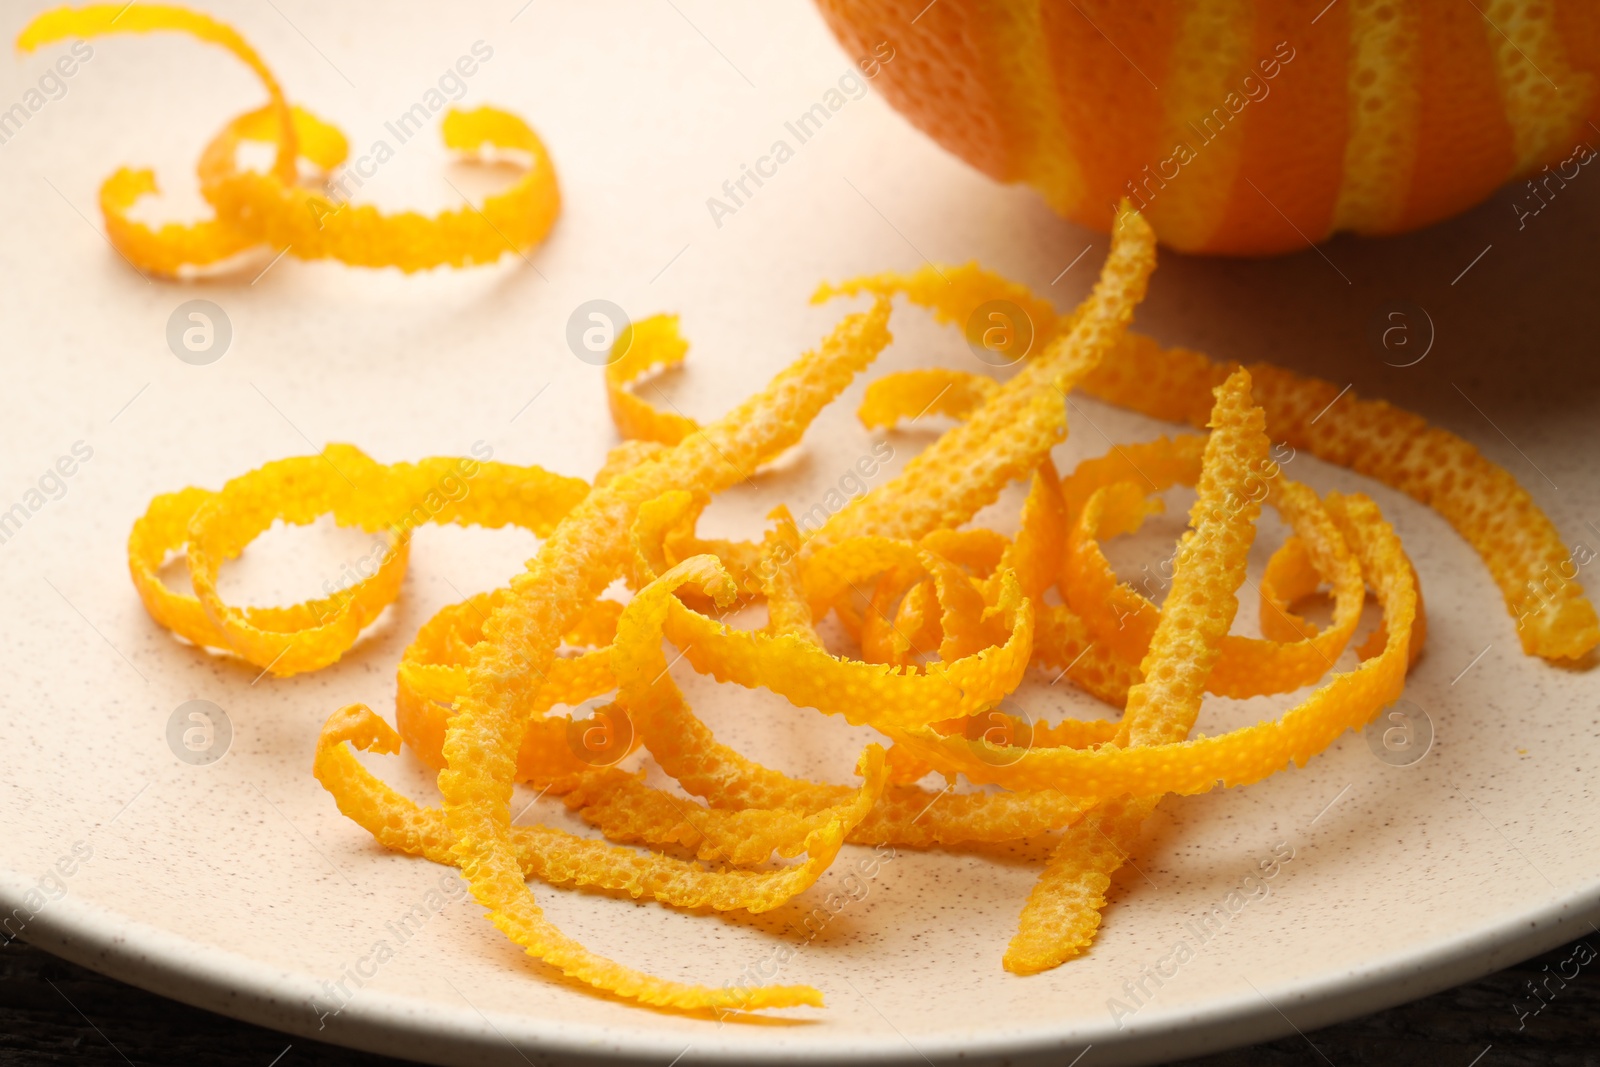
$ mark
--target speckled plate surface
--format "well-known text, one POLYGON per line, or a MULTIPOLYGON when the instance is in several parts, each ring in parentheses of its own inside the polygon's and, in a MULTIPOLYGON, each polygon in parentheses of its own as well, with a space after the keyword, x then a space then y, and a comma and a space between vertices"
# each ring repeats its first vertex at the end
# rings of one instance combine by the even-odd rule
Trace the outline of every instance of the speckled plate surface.
MULTIPOLYGON (((660 974, 722 983, 784 955, 782 978, 821 987, 829 1006, 762 1025, 715 1025, 595 998, 532 964, 477 915, 452 872, 380 851, 309 776, 314 734, 327 712, 353 699, 390 709, 399 652, 432 611, 511 576, 534 545, 519 532, 423 530, 402 600, 340 665, 313 675, 273 680, 178 643, 147 619, 128 582, 122 546, 149 497, 342 439, 388 461, 491 447, 496 458, 590 476, 613 441, 596 370, 567 348, 567 319, 582 302, 603 297, 635 314, 681 310, 692 365, 661 388, 686 413, 715 415, 824 333, 839 312, 805 302, 818 279, 975 257, 1071 304, 1090 284, 1105 240, 1056 221, 1030 192, 996 187, 935 149, 864 88, 806 5, 321 4, 281 0, 275 5, 218 5, 264 51, 295 97, 344 125, 361 157, 479 41, 492 51, 459 91, 524 113, 552 146, 567 202, 555 235, 525 263, 414 277, 265 258, 236 275, 182 286, 143 280, 97 233, 96 186, 118 164, 155 165, 179 212, 195 209, 188 168, 210 132, 259 97, 247 74, 224 55, 172 37, 106 40, 0 150, 6 239, 0 247, 0 513, 12 517, 1 547, 0 921, 52 951, 164 994, 296 1033, 441 1063, 1146 1062, 1314 1027, 1467 979, 1572 937, 1600 913, 1600 840, 1595 834, 1600 674, 1525 659, 1487 572, 1440 518, 1399 495, 1301 455, 1290 471, 1314 486, 1369 490, 1388 510, 1416 559, 1431 616, 1430 644, 1407 689, 1414 728, 1432 727, 1414 762, 1380 760, 1364 735, 1347 735, 1311 764, 1248 789, 1165 802, 1122 877, 1092 953, 1049 974, 1019 980, 999 963, 1041 852, 898 854, 834 913, 840 870, 788 907, 761 917, 694 916, 602 896, 537 890, 557 923, 599 950, 660 974), (842 101, 824 125, 730 214, 706 206, 832 89, 842 101), (166 334, 179 304, 214 302, 232 325, 227 350, 206 366, 175 359, 166 334), (232 737, 214 762, 179 759, 168 724, 191 699, 224 708, 232 737), (1245 880, 1276 857, 1270 883, 1245 880)), ((1407 405, 1469 438, 1519 476, 1572 543, 1600 546, 1600 368, 1593 359, 1600 180, 1585 173, 1521 229, 1507 198, 1423 235, 1249 264, 1164 257, 1139 323, 1163 339, 1243 359, 1271 359, 1407 405), (1404 353, 1373 345, 1373 323, 1399 299, 1411 302, 1404 353)), ((690 695, 727 740, 789 771, 846 780, 858 737, 761 693, 721 690, 679 668, 690 695)), ((927 436, 869 437, 850 416, 859 385, 818 425, 793 463, 719 499, 707 522, 747 531, 776 500, 808 507, 880 440, 903 461, 927 436)), ((317 592, 368 548, 321 525, 267 537, 224 575, 228 595, 268 602, 317 592)), ((430 132, 396 147, 358 192, 387 206, 445 207, 502 179, 446 163, 430 132)), ((958 338, 902 311, 883 368, 974 364, 958 338)), ((1063 464, 1167 428, 1083 399, 1063 464)), ((1092 710, 1088 697, 1038 677, 1017 698, 1041 717, 1092 710)), ((0 61, 0 107, 35 88, 54 54, 0 61)), ((1200 727, 1213 732, 1284 708, 1267 700, 1210 705, 1200 727)), ((1159 558, 1170 522, 1116 549, 1125 574, 1159 558)), ((420 799, 431 796, 428 775, 407 757, 381 771, 420 799)), ((566 818, 541 800, 520 818, 566 818)))

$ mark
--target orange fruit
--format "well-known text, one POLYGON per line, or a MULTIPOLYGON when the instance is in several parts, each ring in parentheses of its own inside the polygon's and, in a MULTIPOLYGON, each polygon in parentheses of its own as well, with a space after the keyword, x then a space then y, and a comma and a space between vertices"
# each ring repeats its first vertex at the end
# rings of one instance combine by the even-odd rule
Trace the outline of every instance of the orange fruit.
POLYGON ((1600 142, 1600 2, 1575 0, 934 0, 817 0, 829 27, 893 106, 947 149, 996 180, 1033 184, 1059 214, 1104 231, 1121 196, 1141 208, 1164 243, 1182 251, 1248 255, 1289 252, 1340 231, 1386 235, 1426 225, 1475 205, 1508 180, 1531 178, 1529 208, 1536 208, 1575 176, 1600 142))

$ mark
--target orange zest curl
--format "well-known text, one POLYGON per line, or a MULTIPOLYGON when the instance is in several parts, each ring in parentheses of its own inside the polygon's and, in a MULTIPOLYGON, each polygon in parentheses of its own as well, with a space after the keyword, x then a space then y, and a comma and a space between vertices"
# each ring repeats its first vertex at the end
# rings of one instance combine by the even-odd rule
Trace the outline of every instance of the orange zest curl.
POLYGON ((370 205, 355 205, 301 183, 298 161, 305 160, 331 189, 333 173, 348 157, 348 141, 339 129, 288 101, 279 82, 257 52, 231 27, 200 13, 172 5, 116 3, 57 9, 36 17, 19 35, 16 46, 25 52, 67 38, 125 33, 180 32, 227 50, 258 75, 270 102, 230 120, 203 150, 197 168, 201 193, 215 213, 209 220, 150 227, 129 214, 141 198, 160 192, 152 170, 120 168, 101 185, 100 204, 111 243, 137 270, 172 277, 187 268, 209 267, 257 247, 303 259, 333 258, 357 267, 395 266, 408 273, 445 265, 456 267, 495 262, 508 253, 522 256, 544 240, 560 211, 560 196, 552 162, 542 140, 522 118, 496 107, 446 111, 440 131, 446 148, 470 156, 489 151, 521 160, 525 171, 510 187, 473 204, 427 216, 412 212, 385 214, 370 205), (265 172, 238 167, 238 148, 246 140, 275 146, 274 164, 265 172))

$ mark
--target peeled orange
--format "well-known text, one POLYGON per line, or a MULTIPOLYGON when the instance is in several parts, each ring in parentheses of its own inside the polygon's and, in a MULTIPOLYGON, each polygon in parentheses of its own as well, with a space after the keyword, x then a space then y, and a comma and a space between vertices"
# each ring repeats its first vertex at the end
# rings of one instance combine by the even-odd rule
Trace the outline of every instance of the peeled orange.
POLYGON ((1540 204, 1576 176, 1600 142, 1597 73, 1600 68, 1600 2, 1580 0, 933 0, 817 0, 826 21, 851 55, 871 55, 885 41, 894 49, 873 80, 894 107, 943 146, 996 180, 1034 185, 1060 215, 1104 231, 1118 199, 1127 195, 1168 246, 1184 251, 1248 255, 1287 252, 1342 231, 1383 235, 1414 229, 1465 210, 1511 179, 1531 179, 1540 204))

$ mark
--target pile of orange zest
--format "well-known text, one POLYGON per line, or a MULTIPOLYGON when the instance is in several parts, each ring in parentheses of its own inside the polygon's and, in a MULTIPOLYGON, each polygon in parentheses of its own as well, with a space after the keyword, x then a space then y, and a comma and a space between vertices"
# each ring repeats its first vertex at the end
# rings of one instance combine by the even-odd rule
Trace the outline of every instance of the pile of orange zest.
MULTIPOLYGON (((1483 456, 1473 444, 1385 401, 1366 399, 1329 381, 1304 377, 1270 363, 1251 364, 1254 397, 1266 413, 1269 437, 1402 491, 1441 514, 1479 554, 1502 593, 1524 651, 1549 660, 1580 659, 1600 643, 1600 618, 1573 574, 1572 555, 1553 524, 1511 473, 1483 456)), ((1239 365, 1182 348, 1165 348, 1149 337, 1129 330, 1120 337, 1115 355, 1099 361, 1077 386, 1089 396, 1157 418, 1204 428, 1210 412, 1210 394, 1239 365)), ((927 267, 910 274, 884 274, 850 283, 849 291, 900 293, 931 309, 942 322, 967 322, 972 312, 988 300, 1008 299, 1034 317, 1036 304, 1018 300, 1018 284, 972 265, 927 267), (951 285, 935 285, 942 274, 951 285)), ((1049 351, 1049 339, 1070 328, 1073 320, 1036 316, 1034 351, 1049 351)), ((912 371, 884 377, 880 383, 923 372, 912 371)))
MULTIPOLYGON (((382 465, 348 445, 268 464, 222 486, 158 496, 129 536, 133 581, 153 617, 187 640, 283 676, 336 662, 400 592, 414 528, 427 522, 523 527, 543 539, 537 554, 506 586, 445 608, 422 628, 400 662, 395 726, 358 704, 334 712, 316 745, 315 774, 342 811, 387 847, 459 868, 491 921, 528 953, 593 988, 661 1008, 739 1018, 746 1012, 822 1004, 822 991, 805 985, 720 986, 655 977, 586 949, 544 917, 529 882, 633 894, 673 908, 763 911, 808 890, 851 843, 886 848, 981 847, 1059 834, 1001 963, 1014 973, 1038 973, 1086 951, 1098 930, 1112 874, 1138 846, 1142 823, 1164 796, 1249 784, 1308 760, 1397 698, 1426 634, 1416 570, 1369 497, 1318 492, 1283 476, 1267 444, 1282 436, 1406 488, 1416 447, 1473 471, 1493 470, 1468 446, 1384 405, 1341 401, 1323 421, 1300 419, 1326 390, 1275 368, 1228 369, 1187 352, 1164 352, 1128 329, 1155 262, 1150 228, 1124 206, 1098 284, 1071 315, 974 266, 865 278, 818 292, 874 298, 743 404, 706 425, 654 406, 633 391, 653 369, 681 364, 688 349, 672 316, 641 320, 617 340, 604 388, 622 436, 591 484, 531 467, 446 458, 382 465), (889 345, 888 316, 897 293, 958 324, 987 300, 1007 300, 1033 317, 1039 343, 1008 381, 952 371, 902 371, 869 384, 859 414, 871 428, 935 413, 957 422, 902 468, 805 537, 782 505, 750 541, 700 535, 699 518, 712 499, 798 444, 807 426, 889 345), (671 674, 678 661, 719 683, 778 693, 799 717, 830 716, 882 736, 859 751, 854 784, 811 780, 757 762, 715 737, 671 674), (275 523, 306 524, 323 515, 372 533, 384 550, 334 594, 292 607, 240 607, 220 598, 220 569, 275 523), (1060 476, 1050 455, 1068 431, 1066 392, 1076 386, 1209 431, 1120 445, 1060 476), (1175 484, 1198 489, 1160 605, 1116 576, 1099 542, 1137 530, 1175 484), (1189 737, 1206 693, 1252 696, 1316 687, 1278 717, 1215 736, 1189 737), (1037 723, 1009 699, 1037 671, 1072 682, 1109 705, 1113 715, 1037 723), (1291 527, 1259 579, 1260 637, 1231 633, 1260 511, 1270 505, 1291 527), (356 759, 353 749, 392 754, 404 744, 436 772, 442 804, 428 808, 394 792, 356 759), (512 825, 510 800, 519 781, 552 795, 605 839, 582 838, 550 825, 512 825), (1013 535, 971 523, 1012 482, 1029 481, 1013 535), (1410 441, 1391 462, 1335 429, 1346 416, 1378 440, 1410 441), (195 595, 168 590, 158 573, 174 554, 184 554, 195 595), (664 789, 620 762, 638 747, 673 785, 664 789), (1320 628, 1298 613, 1305 599, 1327 593, 1333 612, 1320 628), (1365 636, 1355 634, 1369 589, 1383 620, 1365 636), (766 622, 748 629, 729 614, 764 606, 766 622), (822 639, 830 615, 843 638, 822 639), (604 595, 621 579, 631 596, 604 595)), ((1477 540, 1495 574, 1522 574, 1560 541, 1508 474, 1438 484, 1430 501, 1477 540), (1489 501, 1509 502, 1503 523, 1483 525, 1489 501)), ((1523 628, 1536 651, 1583 650, 1587 604, 1576 585, 1523 628)))
POLYGON ((551 159, 541 139, 522 118, 494 107, 446 111, 440 132, 447 149, 469 156, 492 150, 524 161, 524 173, 508 188, 485 199, 481 207, 470 203, 429 217, 411 211, 387 215, 370 205, 353 205, 300 183, 299 160, 306 160, 325 181, 348 157, 348 141, 339 129, 288 101, 279 83, 259 55, 234 29, 208 16, 178 6, 117 3, 55 9, 36 18, 19 35, 16 46, 25 52, 64 39, 122 33, 181 32, 225 49, 253 70, 268 93, 268 105, 233 118, 204 148, 197 169, 201 192, 216 214, 212 219, 152 227, 130 216, 138 200, 160 192, 152 171, 121 168, 102 184, 100 202, 110 241, 139 271, 173 277, 185 268, 208 267, 258 247, 304 259, 333 258, 358 267, 396 266, 405 272, 495 262, 507 253, 523 255, 544 240, 560 211, 560 196, 551 159), (246 140, 275 146, 275 162, 269 172, 241 169, 237 163, 239 147, 246 140))

